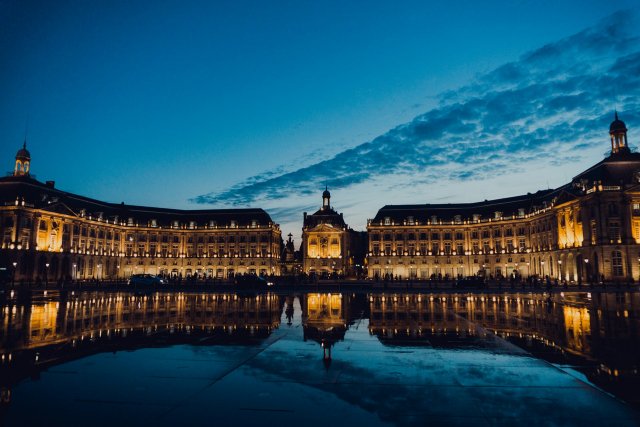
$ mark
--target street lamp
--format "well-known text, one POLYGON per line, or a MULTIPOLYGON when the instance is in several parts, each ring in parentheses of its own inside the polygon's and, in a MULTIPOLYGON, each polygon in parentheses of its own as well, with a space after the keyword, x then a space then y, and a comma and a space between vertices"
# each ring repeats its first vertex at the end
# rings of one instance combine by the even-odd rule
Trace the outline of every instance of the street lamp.
POLYGON ((562 260, 558 260, 559 267, 558 268, 558 278, 561 279, 562 277, 562 260))
POLYGON ((591 277, 589 266, 589 259, 587 258, 584 259, 586 272, 587 277, 586 278, 589 283, 591 282, 591 277))
POLYGON ((45 265, 46 269, 45 270, 45 285, 48 286, 48 273, 49 265, 51 264, 47 263, 45 265))
POLYGON ((72 266, 73 268, 72 273, 72 277, 75 282, 77 279, 77 264, 75 263, 74 262, 72 266))
POLYGON ((12 264, 13 266, 12 283, 12 288, 14 287, 15 281, 15 276, 16 272, 17 262, 13 262, 12 264))

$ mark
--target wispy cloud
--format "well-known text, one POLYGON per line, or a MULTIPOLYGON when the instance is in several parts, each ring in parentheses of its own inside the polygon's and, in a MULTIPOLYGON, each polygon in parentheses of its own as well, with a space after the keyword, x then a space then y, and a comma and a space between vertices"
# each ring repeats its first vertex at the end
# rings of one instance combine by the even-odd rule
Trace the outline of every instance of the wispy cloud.
MULTIPOLYGON (((590 154, 605 152, 606 131, 615 105, 629 124, 640 125, 640 40, 635 32, 635 16, 627 12, 619 12, 588 29, 525 54, 517 60, 478 77, 469 85, 441 94, 438 106, 370 141, 341 152, 330 158, 299 168, 284 167, 257 175, 223 191, 201 195, 191 200, 196 203, 233 206, 258 205, 277 208, 288 217, 276 219, 285 222, 301 214, 294 208, 309 206, 311 196, 316 197, 320 186, 327 185, 334 190, 354 188, 366 182, 379 182, 395 177, 378 189, 401 189, 404 184, 413 186, 445 181, 456 182, 476 181, 516 172, 529 162, 549 160, 551 166, 579 160, 590 154), (292 199, 285 208, 280 206, 283 199, 292 199), (394 179, 400 176, 411 180, 394 179)), ((405 200, 408 203, 428 201, 405 200)))

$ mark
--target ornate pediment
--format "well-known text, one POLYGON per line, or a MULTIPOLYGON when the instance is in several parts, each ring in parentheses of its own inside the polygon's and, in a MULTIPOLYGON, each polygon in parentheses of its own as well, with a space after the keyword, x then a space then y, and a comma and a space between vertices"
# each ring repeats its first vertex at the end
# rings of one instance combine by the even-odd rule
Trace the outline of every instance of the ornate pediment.
POLYGON ((557 206, 577 199, 576 195, 570 193, 566 191, 562 190, 559 195, 555 198, 553 205, 557 206))
POLYGON ((331 224, 323 223, 322 223, 306 230, 307 233, 312 232, 331 232, 342 231, 342 229, 331 224))
POLYGON ((78 216, 78 214, 62 202, 55 202, 57 203, 52 203, 44 205, 44 206, 40 208, 44 211, 61 214, 63 215, 78 216))

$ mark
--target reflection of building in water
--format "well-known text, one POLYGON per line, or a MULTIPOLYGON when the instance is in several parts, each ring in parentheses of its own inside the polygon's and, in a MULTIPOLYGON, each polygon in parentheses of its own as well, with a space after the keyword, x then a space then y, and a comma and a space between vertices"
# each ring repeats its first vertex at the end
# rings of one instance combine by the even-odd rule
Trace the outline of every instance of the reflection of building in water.
POLYGON ((302 320, 304 331, 304 340, 311 339, 321 344, 325 352, 325 358, 331 358, 331 348, 335 342, 343 340, 347 329, 348 309, 347 298, 338 293, 314 293, 305 295, 301 300, 302 316, 302 320))
POLYGON ((135 295, 124 293, 83 292, 76 295, 63 295, 55 300, 37 300, 27 305, 22 305, 11 299, 0 311, 0 399, 10 399, 11 386, 28 375, 36 375, 40 370, 49 366, 101 352, 185 343, 196 345, 235 343, 257 343, 266 338, 279 326, 283 305, 283 298, 273 294, 244 296, 233 294, 215 294, 157 293, 145 295, 135 295))
POLYGON ((591 335, 591 325, 589 312, 586 307, 577 307, 565 305, 563 307, 566 348, 576 351, 583 354, 587 354, 590 350, 588 340, 591 335))
POLYGON ((24 306, 19 305, 5 306, 1 312, 0 341, 3 357, 18 350, 35 349, 54 344, 90 340, 105 337, 125 337, 138 330, 149 336, 158 332, 181 333, 186 334, 223 332, 228 335, 267 336, 273 329, 278 327, 282 310, 281 297, 271 294, 244 296, 233 294, 194 294, 178 293, 172 294, 158 293, 146 295, 92 292, 75 295, 53 301, 38 302, 24 306))
POLYGON ((387 294, 370 294, 370 333, 376 335, 384 342, 393 343, 431 341, 444 336, 454 337, 459 344, 469 337, 486 336, 488 330, 506 338, 523 338, 530 343, 534 341, 553 348, 600 361, 605 365, 637 369, 640 365, 640 320, 636 314, 640 311, 640 295, 635 293, 584 294, 577 298, 570 293, 566 296, 554 295, 552 299, 545 295, 519 294, 500 295, 464 294, 443 295, 433 294, 387 294))
POLYGON ((287 320, 287 325, 292 325, 294 313, 294 299, 292 296, 288 296, 285 300, 285 316, 287 320))

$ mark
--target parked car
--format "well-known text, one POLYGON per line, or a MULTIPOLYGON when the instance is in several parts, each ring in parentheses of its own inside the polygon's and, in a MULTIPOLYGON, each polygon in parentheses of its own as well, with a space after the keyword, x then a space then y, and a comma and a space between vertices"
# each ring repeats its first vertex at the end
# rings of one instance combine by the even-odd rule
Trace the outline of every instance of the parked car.
POLYGON ((262 277, 255 275, 238 275, 234 277, 234 284, 239 286, 254 287, 270 287, 274 285, 274 283, 262 277))
POLYGON ((153 275, 149 274, 133 274, 129 279, 127 283, 132 286, 139 285, 149 286, 150 285, 163 285, 167 283, 166 280, 158 276, 153 275))

